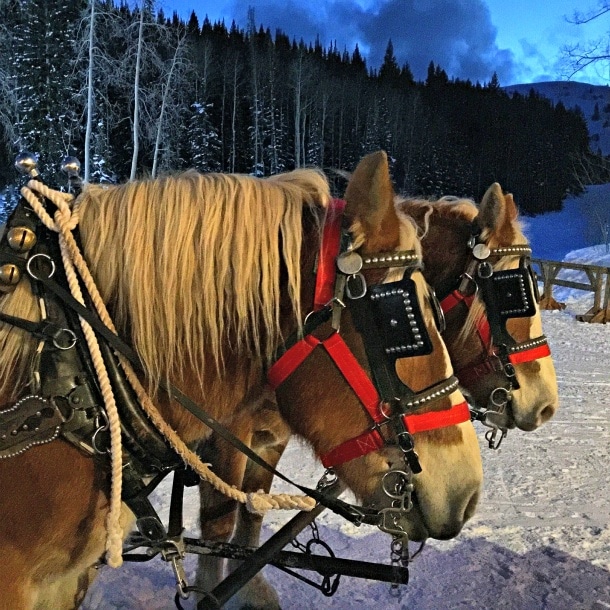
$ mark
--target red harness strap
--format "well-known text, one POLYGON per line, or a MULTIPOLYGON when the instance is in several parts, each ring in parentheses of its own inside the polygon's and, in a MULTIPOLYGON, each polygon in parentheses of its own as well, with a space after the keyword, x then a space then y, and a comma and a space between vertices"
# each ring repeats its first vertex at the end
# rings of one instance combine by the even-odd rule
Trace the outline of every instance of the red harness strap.
MULTIPOLYGON (((491 330, 487 317, 483 317, 477 323, 477 331, 485 349, 490 351, 490 357, 477 364, 467 366, 454 373, 464 386, 468 387, 479 379, 493 372, 503 371, 501 363, 494 358, 491 330)), ((513 365, 536 360, 550 355, 550 349, 547 343, 528 349, 517 351, 508 355, 508 360, 513 365)), ((455 290, 446 297, 440 303, 442 310, 446 314, 463 301, 469 310, 476 295, 464 295, 459 290, 455 290)))
POLYGON ((336 274, 336 258, 340 248, 342 215, 346 204, 344 200, 333 199, 330 203, 326 216, 321 245, 318 259, 314 303, 314 311, 319 310, 330 302, 334 295, 334 289, 336 274))
POLYGON ((516 364, 533 361, 551 355, 550 348, 546 343, 537 347, 509 354, 508 358, 512 364, 516 364))
MULTIPOLYGON (((322 464, 327 468, 337 466, 353 459, 381 449, 384 445, 385 441, 378 428, 376 427, 352 439, 346 441, 321 457, 322 464)), ((456 425, 471 420, 468 403, 465 401, 443 411, 436 411, 419 414, 403 415, 402 419, 407 429, 410 434, 456 425)))
POLYGON ((267 375, 269 382, 273 389, 277 389, 302 363, 318 345, 322 345, 325 349, 352 389, 361 401, 367 412, 376 423, 384 419, 378 408, 379 404, 379 397, 376 389, 371 381, 339 334, 335 332, 323 341, 312 335, 308 335, 298 342, 283 354, 270 368, 267 375))
MULTIPOLYGON (((311 335, 306 336, 283 354, 271 367, 268 372, 268 380, 273 389, 279 387, 302 363, 318 345, 322 345, 359 399, 376 426, 354 438, 348 440, 321 457, 322 464, 326 467, 336 466, 384 447, 385 441, 377 425, 387 420, 380 408, 380 400, 377 390, 340 335, 335 332, 323 341, 311 335)), ((465 401, 446 410, 401 416, 407 429, 411 434, 458 424, 470 420, 470 411, 465 401)))
MULTIPOLYGON (((335 332, 326 339, 321 340, 311 335, 306 336, 283 354, 270 368, 268 372, 268 380, 273 389, 279 387, 302 363, 319 344, 323 346, 350 386, 356 394, 367 412, 376 424, 381 422, 384 418, 379 408, 379 396, 376 389, 371 381, 339 334, 335 332)), ((342 444, 321 458, 324 466, 337 465, 354 458, 379 449, 386 443, 376 427, 342 444)))
MULTIPOLYGON (((443 299, 440 303, 442 310, 446 314, 462 302, 470 309, 475 298, 475 294, 469 295, 464 295, 459 290, 455 290, 443 299)), ((491 347, 492 340, 491 329, 488 321, 486 317, 482 317, 477 323, 477 330, 484 347, 489 348, 491 347)))

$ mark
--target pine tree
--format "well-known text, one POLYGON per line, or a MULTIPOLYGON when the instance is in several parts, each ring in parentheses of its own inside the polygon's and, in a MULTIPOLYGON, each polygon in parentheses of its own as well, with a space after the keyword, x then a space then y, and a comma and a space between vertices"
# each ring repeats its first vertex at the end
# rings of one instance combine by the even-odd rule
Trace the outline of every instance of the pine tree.
POLYGON ((379 71, 379 79, 380 83, 394 87, 399 85, 401 75, 401 71, 398 65, 394 52, 392 41, 389 40, 385 53, 383 62, 379 71))
POLYGON ((202 172, 216 172, 221 171, 222 163, 222 147, 218 134, 215 129, 210 120, 205 106, 197 102, 192 104, 192 112, 188 124, 188 149, 189 155, 188 164, 202 172))
POLYGON ((11 49, 20 114, 16 127, 19 149, 26 149, 39 156, 39 165, 42 173, 48 183, 65 184, 65 176, 59 175, 59 167, 64 156, 72 154, 79 143, 80 131, 79 117, 74 102, 74 93, 78 86, 74 81, 74 60, 72 50, 72 43, 76 36, 76 30, 86 5, 85 0, 75 1, 48 2, 44 0, 28 0, 21 3, 21 14, 20 33, 11 49))

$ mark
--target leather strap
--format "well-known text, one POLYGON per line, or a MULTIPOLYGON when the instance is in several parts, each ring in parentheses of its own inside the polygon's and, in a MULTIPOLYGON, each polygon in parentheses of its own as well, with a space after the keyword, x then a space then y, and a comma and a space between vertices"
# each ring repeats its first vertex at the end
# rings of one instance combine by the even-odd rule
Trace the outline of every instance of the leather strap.
POLYGON ((333 299, 336 274, 336 258, 340 248, 342 217, 346 202, 339 199, 333 199, 328 207, 326 216, 317 266, 316 282, 314 298, 314 311, 321 309, 333 299))

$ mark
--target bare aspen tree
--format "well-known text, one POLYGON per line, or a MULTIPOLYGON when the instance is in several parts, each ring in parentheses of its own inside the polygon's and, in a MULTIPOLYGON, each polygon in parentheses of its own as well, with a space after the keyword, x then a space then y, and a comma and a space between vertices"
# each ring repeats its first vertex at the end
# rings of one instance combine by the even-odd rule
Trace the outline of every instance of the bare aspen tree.
POLYGON ((94 106, 94 84, 93 80, 94 68, 94 50, 95 28, 95 16, 96 0, 90 0, 89 38, 88 53, 87 84, 86 123, 84 149, 84 178, 85 182, 89 182, 91 169, 91 147, 92 129, 94 106))
MULTIPOLYGON (((17 122, 18 110, 18 97, 14 89, 14 82, 11 76, 11 68, 9 59, 10 55, 6 52, 11 44, 12 34, 5 24, 0 24, 0 66, 0 137, 2 137, 2 144, 9 150, 16 137, 14 126, 17 122)), ((2 8, 2 2, 0 2, 0 11, 2 8)))
MULTIPOLYGON (((589 68, 594 68, 600 77, 610 82, 610 38, 607 33, 605 36, 571 45, 565 45, 562 49, 562 57, 565 68, 565 75, 569 79, 589 68)), ((592 21, 597 20, 610 13, 610 0, 599 0, 596 7, 585 10, 575 10, 567 21, 579 26, 585 26, 592 21)))
POLYGON ((253 6, 248 8, 248 31, 250 54, 251 77, 250 81, 251 99, 251 107, 252 123, 251 127, 252 157, 252 172, 256 175, 264 175, 264 166, 262 150, 261 124, 262 105, 259 78, 259 62, 256 43, 256 26, 253 6))
POLYGON ((157 132, 154 149, 152 171, 152 177, 156 177, 157 173, 161 143, 168 106, 168 102, 171 97, 171 87, 174 86, 174 75, 187 69, 186 59, 183 55, 183 48, 185 44, 185 35, 182 31, 179 35, 174 54, 167 72, 167 77, 163 85, 162 101, 157 126, 157 132))
POLYGON ((144 42, 144 25, 147 8, 151 4, 144 1, 140 9, 140 15, 138 33, 135 72, 133 89, 134 93, 134 103, 132 131, 133 137, 133 150, 130 176, 130 180, 134 180, 136 176, 137 164, 139 151, 140 133, 140 79, 142 56, 142 50, 144 42))
POLYGON ((305 145, 305 125, 309 108, 312 100, 307 98, 307 86, 311 75, 306 56, 306 48, 302 44, 292 66, 292 87, 294 94, 294 142, 295 168, 301 167, 306 164, 305 145))

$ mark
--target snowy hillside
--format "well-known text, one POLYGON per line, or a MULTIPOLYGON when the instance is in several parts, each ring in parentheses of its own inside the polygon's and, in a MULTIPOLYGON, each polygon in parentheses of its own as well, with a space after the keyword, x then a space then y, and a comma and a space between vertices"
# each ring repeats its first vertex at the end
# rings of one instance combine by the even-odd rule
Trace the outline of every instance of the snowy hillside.
MULTIPOLYGON (((569 197, 564 200, 562 210, 558 212, 547 213, 536 217, 522 219, 528 237, 531 243, 534 257, 544 259, 561 261, 570 251, 579 250, 574 256, 585 256, 580 252, 583 248, 605 243, 603 228, 606 223, 610 224, 610 184, 588 186, 586 192, 577 197, 569 197)), ((589 263, 589 260, 577 260, 573 262, 589 263)))
POLYGON ((532 88, 541 95, 548 98, 554 103, 561 101, 566 108, 572 108, 579 106, 588 125, 591 138, 591 149, 595 152, 600 151, 604 155, 610 154, 610 86, 598 86, 577 82, 551 81, 532 84, 523 84, 510 86, 504 88, 507 93, 517 92, 527 96, 532 88), (599 112, 598 118, 595 114, 596 104, 599 112))

